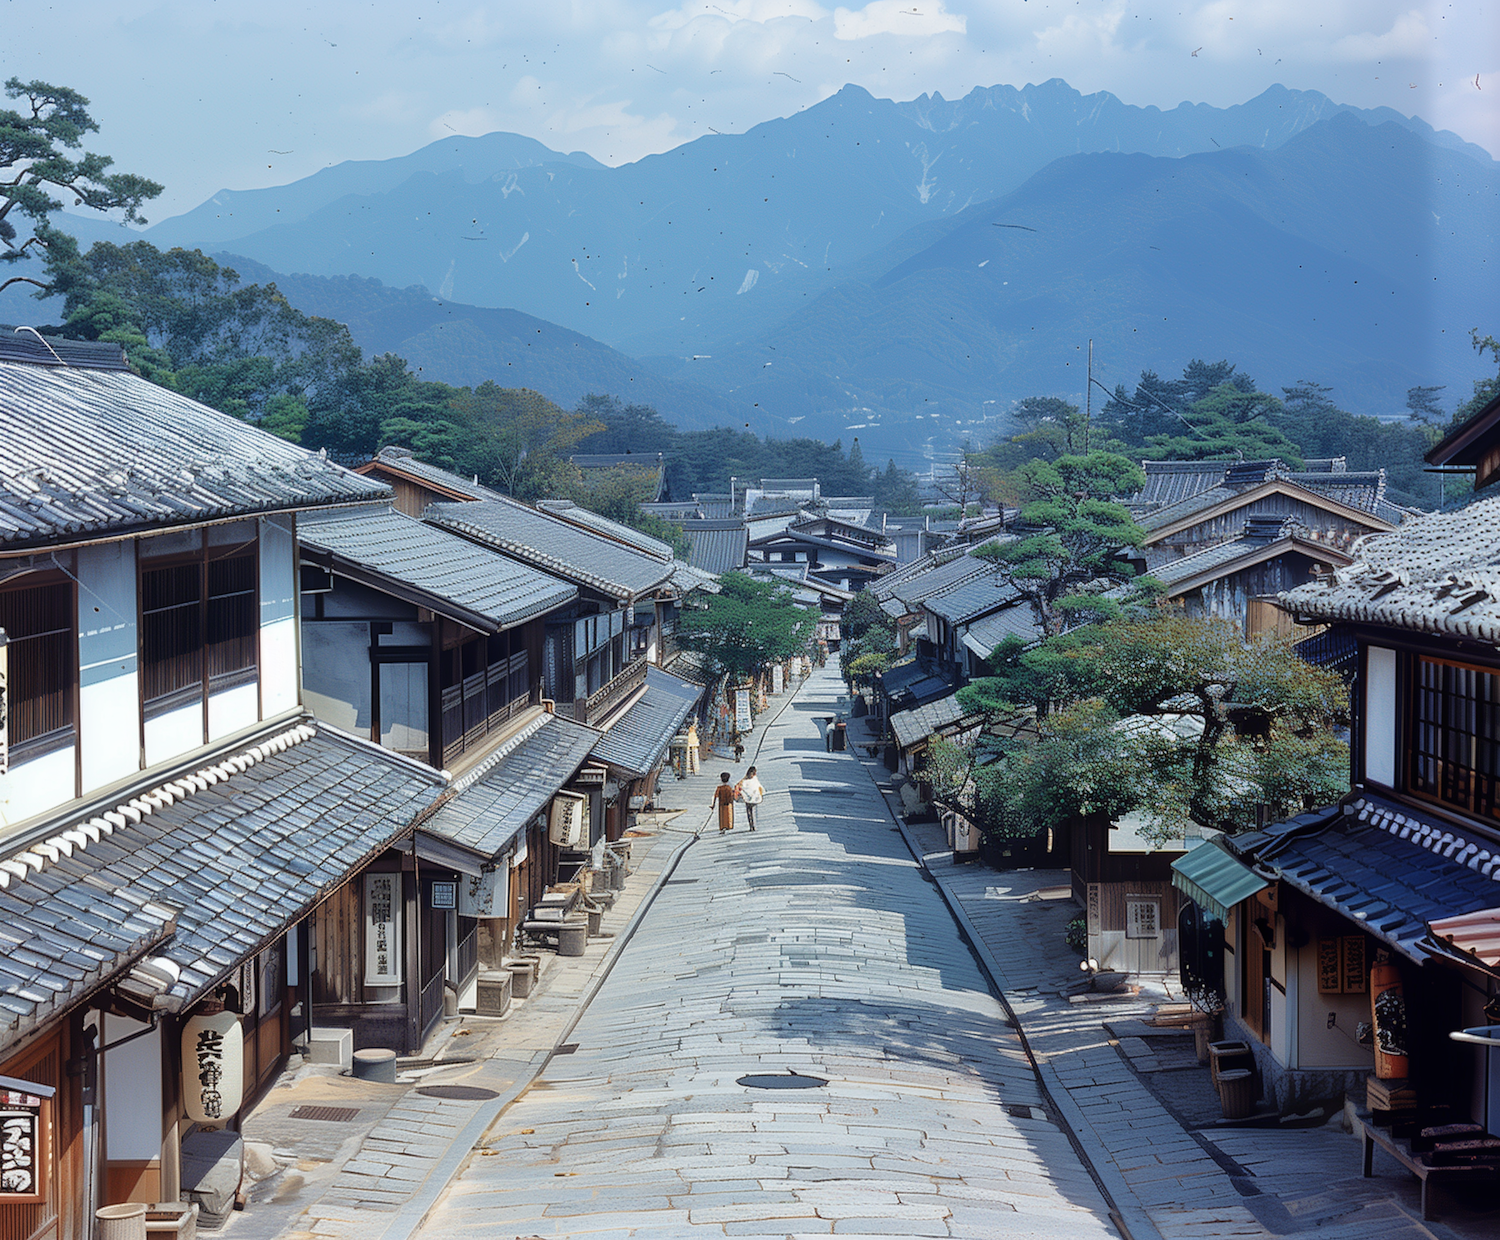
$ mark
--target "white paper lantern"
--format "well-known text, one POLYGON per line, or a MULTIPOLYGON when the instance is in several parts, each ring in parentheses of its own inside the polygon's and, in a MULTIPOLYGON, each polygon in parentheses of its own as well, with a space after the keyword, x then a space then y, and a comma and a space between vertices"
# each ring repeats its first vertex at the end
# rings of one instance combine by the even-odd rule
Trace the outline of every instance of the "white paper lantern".
POLYGON ((224 1011, 210 1015, 196 1015, 186 1021, 182 1037, 182 1090, 183 1108, 188 1117, 199 1123, 222 1123, 233 1117, 241 1107, 243 1090, 243 1033, 239 1015, 224 1011))

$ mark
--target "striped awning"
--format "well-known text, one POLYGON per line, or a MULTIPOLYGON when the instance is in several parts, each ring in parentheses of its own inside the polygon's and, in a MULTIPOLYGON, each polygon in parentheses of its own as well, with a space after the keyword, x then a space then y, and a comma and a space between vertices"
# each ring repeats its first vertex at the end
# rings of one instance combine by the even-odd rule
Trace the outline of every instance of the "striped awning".
POLYGON ((1461 954, 1475 959, 1492 970, 1500 966, 1500 907, 1429 921, 1429 929, 1435 939, 1451 947, 1461 954))
POLYGON ((1222 849, 1211 844, 1202 844, 1172 862, 1172 882, 1196 903, 1222 920, 1227 919, 1230 908, 1269 885, 1267 881, 1222 849))

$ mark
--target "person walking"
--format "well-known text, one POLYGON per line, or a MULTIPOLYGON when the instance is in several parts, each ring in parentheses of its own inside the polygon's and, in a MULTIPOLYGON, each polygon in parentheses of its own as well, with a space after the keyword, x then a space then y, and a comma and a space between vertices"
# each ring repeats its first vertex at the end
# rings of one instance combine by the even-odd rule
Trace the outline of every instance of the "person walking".
POLYGON ((731 772, 721 772, 721 782, 714 790, 710 804, 718 807, 718 828, 721 834, 733 829, 733 810, 735 799, 735 788, 730 785, 731 772))
POLYGON ((757 810, 764 797, 765 789, 757 777, 757 768, 753 765, 748 768, 745 776, 735 786, 735 797, 743 803, 748 829, 753 832, 756 828, 757 810))

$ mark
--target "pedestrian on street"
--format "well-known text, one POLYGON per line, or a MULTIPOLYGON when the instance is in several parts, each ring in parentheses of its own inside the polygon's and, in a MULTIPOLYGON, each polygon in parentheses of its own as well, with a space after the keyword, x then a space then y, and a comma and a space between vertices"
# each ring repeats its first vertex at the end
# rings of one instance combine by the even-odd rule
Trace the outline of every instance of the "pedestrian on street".
POLYGON ((749 831, 755 831, 758 806, 763 800, 765 789, 757 777, 757 768, 753 765, 748 768, 745 776, 735 786, 735 797, 743 803, 749 831))
POLYGON ((711 801, 718 809, 718 828, 721 834, 733 829, 733 809, 735 798, 735 790, 730 784, 731 772, 721 772, 721 784, 715 787, 711 801))

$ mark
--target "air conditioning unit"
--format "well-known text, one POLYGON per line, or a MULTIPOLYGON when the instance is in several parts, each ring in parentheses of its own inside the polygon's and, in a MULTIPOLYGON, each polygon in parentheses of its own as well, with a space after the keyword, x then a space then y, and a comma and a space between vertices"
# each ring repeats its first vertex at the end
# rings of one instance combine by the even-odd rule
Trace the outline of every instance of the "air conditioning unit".
POLYGON ((557 793, 552 800, 549 821, 549 837, 552 844, 573 849, 579 845, 583 837, 583 828, 587 802, 587 797, 566 793, 557 793))

